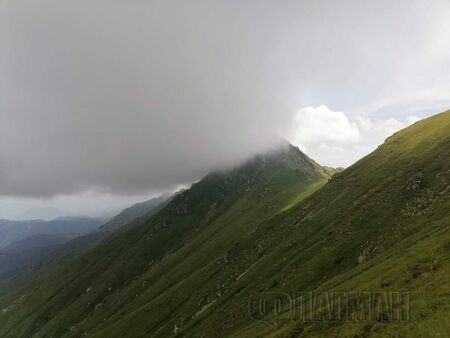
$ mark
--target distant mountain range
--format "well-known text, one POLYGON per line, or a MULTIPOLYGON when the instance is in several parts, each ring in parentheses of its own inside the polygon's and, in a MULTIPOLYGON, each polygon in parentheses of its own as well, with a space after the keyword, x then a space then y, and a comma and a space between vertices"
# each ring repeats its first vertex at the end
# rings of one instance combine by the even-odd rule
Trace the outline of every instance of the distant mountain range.
POLYGON ((122 211, 104 225, 102 219, 84 217, 70 216, 61 217, 48 221, 39 220, 21 221, 0 220, 0 279, 12 276, 24 269, 33 267, 41 263, 82 248, 108 237, 115 231, 126 225, 161 205, 167 200, 170 196, 161 196, 136 204, 122 211))
POLYGON ((322 167, 294 146, 286 145, 275 151, 257 156, 230 170, 212 172, 197 183, 146 213, 136 206, 138 218, 128 217, 129 210, 113 222, 93 233, 110 235, 93 245, 0 283, 0 337, 363 337, 447 337, 450 330, 450 128, 450 110, 419 122, 391 136, 372 153, 345 170, 322 167), (317 293, 351 293, 359 296, 342 303, 330 303, 330 299, 304 298, 305 291, 317 293), (381 298, 371 298, 369 317, 360 318, 360 295, 364 292, 381 298), (398 299, 394 306, 387 305, 396 295, 406 293, 411 296, 398 299))
POLYGON ((82 234, 90 232, 96 229, 101 225, 101 221, 95 218, 83 217, 64 217, 66 218, 55 219, 50 221, 40 220, 18 221, 4 220, 0 220, 0 249, 8 245, 13 242, 23 239, 30 236, 39 234, 50 235, 82 234))

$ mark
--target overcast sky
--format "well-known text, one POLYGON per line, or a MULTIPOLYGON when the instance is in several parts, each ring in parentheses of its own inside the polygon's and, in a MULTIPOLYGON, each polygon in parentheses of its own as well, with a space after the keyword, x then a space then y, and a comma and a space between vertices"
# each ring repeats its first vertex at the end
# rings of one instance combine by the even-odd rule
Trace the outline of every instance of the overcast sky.
POLYGON ((250 1, 38 0, 0 0, 0 217, 9 217, 30 207, 49 205, 80 214, 122 205, 195 181, 212 169, 240 162, 251 154, 270 148, 280 136, 291 141, 322 164, 332 166, 348 166, 371 151, 392 133, 420 119, 450 107, 450 4, 449 0, 421 1, 250 1))

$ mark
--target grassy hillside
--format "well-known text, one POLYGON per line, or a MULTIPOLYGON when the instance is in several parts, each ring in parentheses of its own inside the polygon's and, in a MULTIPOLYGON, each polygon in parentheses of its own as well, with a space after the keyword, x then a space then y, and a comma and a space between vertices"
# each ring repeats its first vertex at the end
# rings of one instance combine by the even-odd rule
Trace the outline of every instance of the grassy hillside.
POLYGON ((169 201, 170 197, 165 195, 162 195, 140 203, 137 203, 123 210, 106 223, 99 228, 99 231, 112 232, 124 227, 136 219, 144 216, 147 217, 151 216, 163 208, 169 201))
MULTIPOLYGON (((267 249, 272 252, 254 269, 254 275, 265 282, 257 283, 249 280, 248 294, 265 289, 269 280, 276 278, 277 284, 276 290, 291 291, 315 290, 319 292, 332 290, 349 291, 409 291, 410 318, 401 322, 389 320, 385 313, 378 313, 372 320, 343 322, 287 320, 290 312, 285 306, 277 318, 282 320, 276 328, 260 322, 244 320, 241 327, 231 323, 228 332, 238 336, 305 337, 366 337, 370 336, 403 337, 446 337, 450 331, 448 320, 450 314, 450 214, 450 112, 446 112, 420 122, 395 134, 374 152, 334 178, 330 183, 296 208, 291 209, 281 221, 290 240, 280 246, 275 239, 267 249), (277 260, 282 262, 282 267, 276 268, 277 260)), ((203 321, 207 325, 218 314, 211 313, 209 318, 203 321)), ((274 238, 280 231, 274 230, 267 236, 274 238)), ((236 305, 226 312, 240 310, 236 305)), ((266 319, 273 321, 275 317, 269 315, 266 319)), ((199 332, 203 329, 200 323, 199 332)))
MULTIPOLYGON (((226 291, 230 281, 224 279, 219 286, 215 275, 223 270, 217 261, 233 259, 233 252, 240 252, 240 243, 247 238, 252 238, 260 225, 280 213, 288 204, 293 205, 328 181, 329 173, 294 147, 288 146, 273 153, 257 157, 240 167, 230 171, 212 173, 186 191, 179 194, 164 208, 154 216, 88 251, 66 261, 48 274, 38 277, 25 287, 9 293, 0 298, 0 336, 79 336, 83 334, 96 334, 102 336, 146 336, 151 332, 166 335, 173 333, 174 326, 179 317, 175 312, 198 312, 204 305, 205 301, 217 293, 226 291), (109 331, 119 323, 120 329, 113 333, 109 331), (139 314, 130 322, 125 316, 139 314), (158 311, 155 315, 149 316, 147 311, 158 311), (161 322, 168 320, 161 328, 161 322), (142 315, 146 320, 139 321, 142 315), (130 332, 129 325, 134 326, 130 332)), ((241 261, 232 273, 245 268, 246 260, 241 261)))
MULTIPOLYGON (((27 336, 163 337, 174 336, 209 337, 225 336, 248 337, 297 337, 446 336, 449 331, 450 296, 450 111, 422 121, 393 135, 373 153, 336 175, 326 184, 326 171, 294 148, 256 159, 231 172, 211 174, 177 197, 151 219, 72 259, 30 284, 0 298, 0 335, 8 337, 27 336), (410 319, 397 323, 385 309, 377 307, 370 319, 355 321, 303 320, 291 315, 286 302, 281 302, 276 313, 254 314, 248 304, 270 291, 292 293, 306 290, 323 291, 410 291, 410 319)), ((326 305, 318 306, 320 318, 326 318, 326 305)))

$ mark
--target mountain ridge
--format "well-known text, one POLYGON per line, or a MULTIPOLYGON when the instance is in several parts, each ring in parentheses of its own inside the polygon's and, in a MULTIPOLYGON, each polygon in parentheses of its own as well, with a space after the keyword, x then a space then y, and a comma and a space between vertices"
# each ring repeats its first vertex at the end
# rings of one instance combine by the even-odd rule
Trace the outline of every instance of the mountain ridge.
MULTIPOLYGON (((97 277, 97 284, 109 283, 108 287, 100 291, 103 296, 107 296, 109 288, 127 292, 130 275, 134 280, 137 272, 159 262, 165 262, 168 254, 181 249, 195 237, 200 238, 194 247, 203 246, 202 242, 217 232, 226 232, 231 234, 230 240, 234 242, 238 239, 239 233, 246 232, 245 220, 251 221, 254 216, 266 218, 279 211, 284 200, 289 201, 296 196, 300 188, 308 186, 312 183, 326 183, 326 179, 315 163, 309 163, 305 169, 300 165, 310 158, 293 148, 285 148, 284 155, 257 156, 236 169, 228 171, 211 173, 190 188, 175 196, 165 207, 143 224, 133 226, 127 231, 112 235, 111 239, 95 247, 85 255, 78 257, 69 265, 58 267, 54 272, 66 287, 70 285, 63 281, 71 275, 70 271, 88 271, 95 268, 97 277), (246 217, 239 224, 232 220, 239 216, 245 210, 246 217), (104 263, 95 263, 100 257, 104 257, 104 263), (102 276, 115 275, 113 279, 102 276), (292 169, 296 167, 302 170, 292 169)), ((66 298, 65 306, 69 305, 71 301, 78 302, 81 296, 72 292, 80 292, 79 288, 74 288, 66 298)), ((95 276, 85 273, 77 276, 88 289, 94 282, 90 279, 95 276)), ((33 331, 34 324, 28 329, 33 331)), ((53 303, 58 307, 63 304, 53 303)))
MULTIPOLYGON (((311 161, 305 168, 292 169, 308 159, 289 147, 282 156, 256 158, 231 171, 211 174, 171 200, 164 208, 143 223, 114 235, 106 242, 65 262, 36 280, 36 284, 0 296, 0 334, 7 336, 72 336, 89 335, 96 337, 119 336, 165 337, 170 336, 269 336, 394 336, 412 332, 426 336, 445 334, 448 324, 435 325, 450 313, 448 298, 450 246, 450 193, 450 110, 397 132, 375 151, 348 168, 328 179, 311 161), (407 287, 416 292, 412 303, 414 320, 400 323, 390 322, 381 312, 370 322, 309 322, 286 320, 277 325, 266 325, 274 319, 268 314, 256 321, 249 317, 249 299, 271 289, 289 293, 304 290, 377 290, 394 291, 407 287)), ((289 310, 284 306, 281 313, 289 310)))

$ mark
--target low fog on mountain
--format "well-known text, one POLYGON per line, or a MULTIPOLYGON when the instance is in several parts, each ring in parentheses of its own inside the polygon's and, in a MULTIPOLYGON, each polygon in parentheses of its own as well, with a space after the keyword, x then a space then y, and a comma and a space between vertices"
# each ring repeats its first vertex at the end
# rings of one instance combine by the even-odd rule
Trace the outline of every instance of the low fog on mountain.
POLYGON ((242 0, 0 0, 0 337, 175 338, 179 337, 290 338, 345 337, 384 338, 449 337, 450 325, 450 0, 341 0, 242 0))
MULTIPOLYGON (((0 89, 3 94, 0 103, 0 195, 7 197, 27 197, 38 198, 91 192, 118 195, 140 195, 175 189, 178 184, 188 184, 215 168, 236 163, 273 145, 280 137, 294 142, 324 164, 331 166, 347 166, 369 152, 393 132, 444 107, 448 102, 448 79, 440 70, 449 67, 449 8, 446 2, 425 3, 421 1, 388 3, 288 1, 281 4, 271 1, 229 2, 80 1, 76 2, 19 0, 3 2, 0 17, 0 89), (330 113, 317 109, 309 123, 300 109, 325 105, 330 113), (311 135, 323 127, 326 132, 311 135)), ((54 207, 68 208, 63 203, 54 207)))

